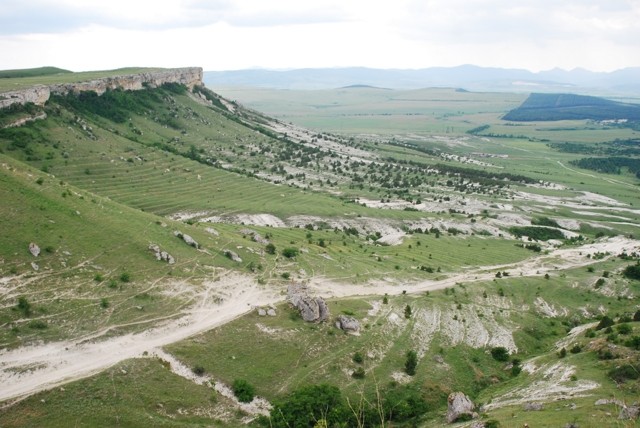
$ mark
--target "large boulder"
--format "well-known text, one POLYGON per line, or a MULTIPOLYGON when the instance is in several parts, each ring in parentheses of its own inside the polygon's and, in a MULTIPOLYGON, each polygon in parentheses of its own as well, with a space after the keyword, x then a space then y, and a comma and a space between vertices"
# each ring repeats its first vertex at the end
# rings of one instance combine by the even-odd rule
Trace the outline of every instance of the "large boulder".
POLYGON ((360 331, 360 325, 358 320, 352 317, 344 315, 339 315, 336 321, 336 327, 340 329, 346 331, 355 333, 360 331))
POLYGON ((311 322, 321 322, 327 320, 329 317, 329 310, 327 305, 323 298, 310 296, 306 287, 299 284, 293 284, 288 287, 288 297, 289 301, 299 312, 304 321, 311 322))
POLYGON ((447 423, 452 423, 461 419, 466 420, 473 419, 476 415, 474 412, 475 405, 463 392, 454 392, 449 395, 448 398, 447 423))
POLYGON ((181 239, 187 244, 197 249, 199 248, 199 244, 190 236, 186 234, 184 234, 180 231, 174 231, 174 235, 179 238, 181 239))

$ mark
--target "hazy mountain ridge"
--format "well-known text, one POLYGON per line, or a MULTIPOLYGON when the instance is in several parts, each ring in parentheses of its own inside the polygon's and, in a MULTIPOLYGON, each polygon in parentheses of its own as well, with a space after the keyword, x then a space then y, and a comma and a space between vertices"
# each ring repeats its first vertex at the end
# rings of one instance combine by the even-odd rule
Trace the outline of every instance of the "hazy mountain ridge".
POLYGON ((609 72, 594 72, 579 68, 570 71, 555 69, 535 73, 524 69, 510 69, 463 65, 455 67, 434 67, 422 69, 378 69, 361 67, 343 68, 313 68, 277 71, 257 69, 224 71, 204 71, 204 83, 211 87, 230 86, 251 86, 284 89, 323 89, 357 85, 364 85, 402 89, 420 88, 436 86, 457 87, 473 90, 522 91, 527 92, 534 88, 536 92, 558 92, 562 87, 564 91, 597 90, 609 93, 626 94, 640 94, 640 67, 627 68, 609 72))

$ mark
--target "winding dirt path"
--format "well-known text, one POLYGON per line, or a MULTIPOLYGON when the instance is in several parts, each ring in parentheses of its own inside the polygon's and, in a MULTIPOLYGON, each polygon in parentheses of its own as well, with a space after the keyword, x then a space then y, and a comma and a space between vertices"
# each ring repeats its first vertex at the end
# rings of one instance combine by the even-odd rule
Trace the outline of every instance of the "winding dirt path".
MULTIPOLYGON (((231 273, 217 281, 206 283, 192 308, 183 312, 183 316, 171 321, 165 321, 141 333, 129 334, 91 343, 84 338, 73 341, 66 341, 25 347, 0 353, 0 401, 19 399, 43 390, 92 375, 129 358, 143 355, 145 351, 151 353, 155 349, 181 340, 224 324, 248 312, 256 306, 263 306, 281 301, 284 297, 279 291, 257 285, 252 277, 231 273), (221 301, 213 296, 224 296, 221 301)), ((404 289, 408 293, 418 293, 450 287, 462 282, 467 283, 494 279, 496 271, 509 271, 511 276, 538 276, 556 270, 585 266, 595 262, 586 255, 609 253, 612 257, 622 252, 640 252, 640 241, 619 237, 615 237, 592 244, 575 247, 557 249, 515 264, 478 267, 442 279, 403 284, 389 281, 377 281, 366 284, 339 283, 329 279, 316 277, 308 285, 313 292, 324 296, 343 297, 362 295, 400 294, 404 289)))

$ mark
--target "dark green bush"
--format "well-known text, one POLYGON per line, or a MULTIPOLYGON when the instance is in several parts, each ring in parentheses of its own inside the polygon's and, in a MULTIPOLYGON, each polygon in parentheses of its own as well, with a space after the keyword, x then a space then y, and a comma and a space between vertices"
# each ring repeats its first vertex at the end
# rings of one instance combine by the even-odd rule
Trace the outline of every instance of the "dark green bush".
POLYGON ((239 401, 248 403, 252 401, 255 395, 255 390, 253 386, 246 381, 241 379, 235 379, 232 385, 232 389, 235 395, 239 401))

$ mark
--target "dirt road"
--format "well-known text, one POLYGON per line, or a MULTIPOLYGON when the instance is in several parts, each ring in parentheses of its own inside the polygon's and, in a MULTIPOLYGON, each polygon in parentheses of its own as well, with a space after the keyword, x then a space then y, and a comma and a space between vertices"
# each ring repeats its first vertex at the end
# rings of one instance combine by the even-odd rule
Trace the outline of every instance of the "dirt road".
MULTIPOLYGON (((124 335, 99 341, 66 341, 26 347, 0 353, 0 401, 16 399, 75 380, 89 376, 126 359, 134 357, 224 324, 246 313, 256 306, 263 306, 283 300, 284 296, 278 292, 256 284, 252 277, 231 273, 218 281, 206 283, 197 303, 192 309, 176 320, 162 323, 141 333, 124 335), (216 295, 223 294, 224 300, 210 299, 215 290, 216 295)), ((344 297, 362 295, 400 294, 404 289, 409 293, 417 293, 449 287, 461 282, 467 283, 493 279, 497 270, 508 270, 511 276, 534 276, 557 270, 589 265, 594 261, 586 256, 598 253, 609 253, 612 257, 622 252, 640 252, 640 242, 619 236, 583 246, 557 249, 545 254, 540 254, 517 264, 479 267, 452 275, 444 279, 405 284, 389 281, 378 281, 362 285, 335 282, 324 278, 315 278, 309 285, 313 292, 323 296, 344 297)))

